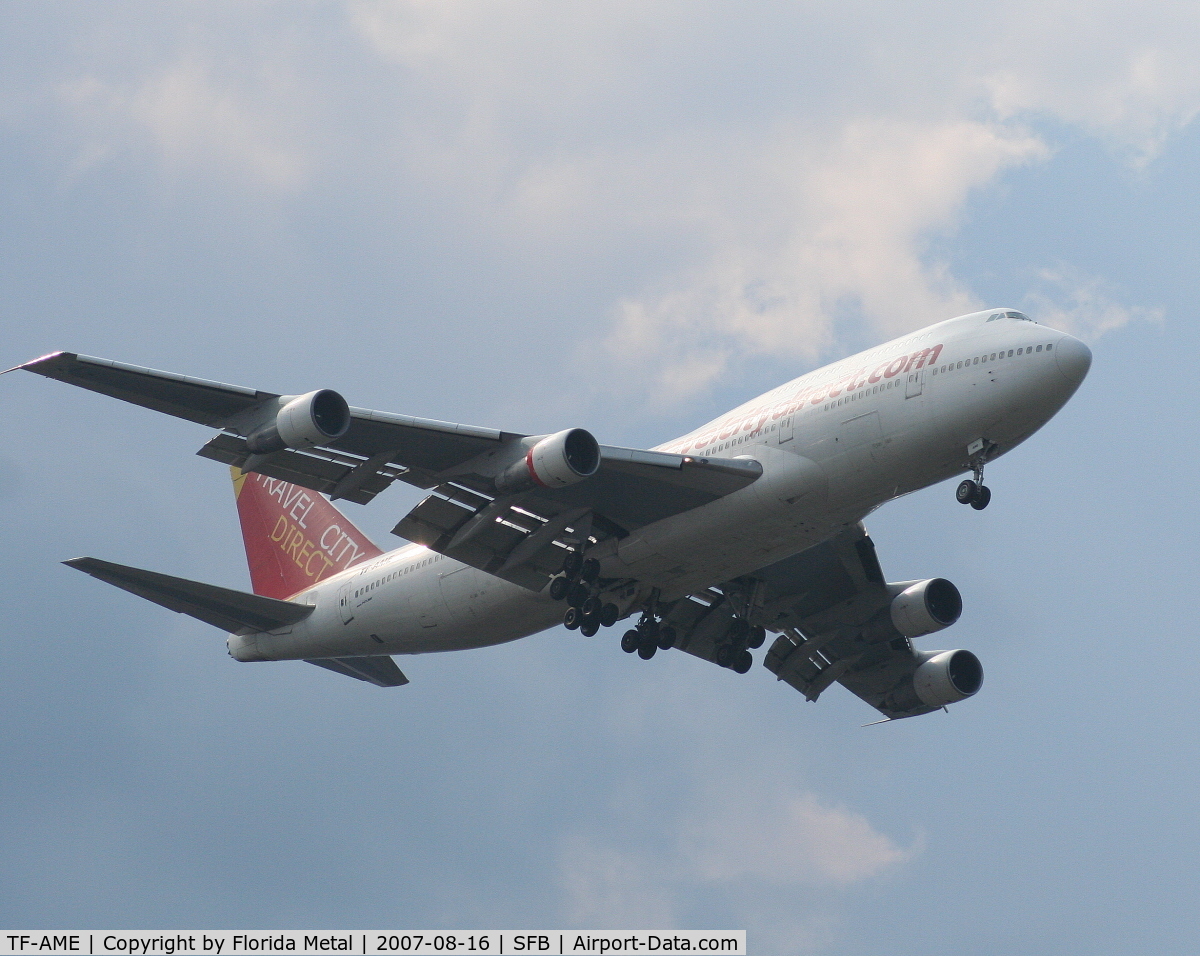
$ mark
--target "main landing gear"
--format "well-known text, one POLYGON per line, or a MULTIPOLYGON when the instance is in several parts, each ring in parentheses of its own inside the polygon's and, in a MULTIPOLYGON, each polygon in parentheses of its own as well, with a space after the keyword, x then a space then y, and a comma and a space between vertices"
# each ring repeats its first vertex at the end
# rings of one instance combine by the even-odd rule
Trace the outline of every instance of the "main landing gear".
POLYGON ((741 674, 748 673, 753 663, 752 649, 756 649, 762 646, 765 640, 765 629, 760 626, 752 626, 745 620, 738 618, 733 621, 725 641, 716 650, 715 660, 717 664, 741 674))
POLYGON ((963 480, 956 489, 956 500, 962 504, 967 504, 976 510, 981 511, 987 507, 991 499, 991 490, 983 484, 984 466, 985 461, 984 454, 980 454, 970 462, 975 478, 963 480))
POLYGON ((663 625, 650 612, 645 611, 636 627, 626 632, 621 641, 621 649, 627 653, 636 653, 644 660, 652 659, 658 650, 667 650, 674 646, 677 635, 675 629, 669 625, 663 625))
POLYGON ((599 562, 594 559, 585 559, 580 552, 570 552, 565 559, 561 575, 553 579, 550 586, 550 596, 556 600, 565 600, 569 605, 564 615, 563 625, 570 630, 578 629, 586 637, 594 636, 602 626, 607 627, 615 623, 621 614, 616 604, 602 602, 595 592, 600 570, 599 562))

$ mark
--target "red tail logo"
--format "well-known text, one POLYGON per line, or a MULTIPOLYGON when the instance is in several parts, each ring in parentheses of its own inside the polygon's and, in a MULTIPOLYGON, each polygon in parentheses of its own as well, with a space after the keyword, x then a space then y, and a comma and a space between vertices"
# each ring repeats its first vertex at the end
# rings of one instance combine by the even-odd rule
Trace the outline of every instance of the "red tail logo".
POLYGON ((232 468, 233 483, 254 593, 274 598, 285 599, 329 576, 383 553, 322 495, 288 482, 232 468))

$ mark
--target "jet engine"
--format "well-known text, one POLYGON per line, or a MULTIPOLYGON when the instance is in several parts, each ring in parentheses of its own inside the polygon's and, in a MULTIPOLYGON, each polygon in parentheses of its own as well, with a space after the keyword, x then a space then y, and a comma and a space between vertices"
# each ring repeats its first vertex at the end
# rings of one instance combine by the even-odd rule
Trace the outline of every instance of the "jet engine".
POLYGON ((294 398, 280 409, 274 422, 257 430, 247 437, 247 446, 252 454, 267 454, 287 448, 308 448, 329 443, 345 434, 351 424, 348 404, 340 394, 332 390, 321 389, 294 398))
POLYGON ((926 660, 918 666, 913 676, 913 687, 920 700, 928 706, 936 708, 960 701, 975 694, 981 687, 983 679, 983 669, 977 656, 966 650, 930 651, 926 660))
POLYGON ((503 493, 517 492, 532 487, 561 488, 594 475, 599 467, 601 457, 598 442, 589 432, 581 428, 565 430, 541 439, 528 450, 524 458, 510 465, 496 480, 497 489, 503 493))
POLYGON ((962 602, 959 590, 949 581, 940 577, 911 584, 894 597, 890 610, 891 619, 897 630, 906 637, 918 637, 938 631, 955 623, 961 614, 962 602))

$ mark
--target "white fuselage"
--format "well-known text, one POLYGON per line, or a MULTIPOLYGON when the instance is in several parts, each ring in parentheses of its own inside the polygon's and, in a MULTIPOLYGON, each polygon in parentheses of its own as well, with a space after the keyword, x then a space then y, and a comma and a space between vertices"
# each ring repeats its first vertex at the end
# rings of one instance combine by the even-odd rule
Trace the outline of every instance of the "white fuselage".
MULTIPOLYGON (((1013 448, 1048 421, 1074 393, 1091 363, 1087 347, 1070 336, 996 310, 945 321, 804 375, 659 448, 694 457, 751 457, 762 463, 763 476, 741 490, 686 513, 645 526, 622 540, 609 539, 588 552, 601 561, 603 577, 633 579, 656 588, 666 601, 759 569, 821 542, 889 500, 969 470, 969 460, 985 442, 993 459, 1013 448)), ((408 545, 323 581, 292 599, 316 605, 313 614, 295 626, 271 633, 229 638, 230 653, 239 660, 271 660, 416 653, 462 649, 504 642, 540 631, 561 622, 563 604, 416 545, 408 545)))

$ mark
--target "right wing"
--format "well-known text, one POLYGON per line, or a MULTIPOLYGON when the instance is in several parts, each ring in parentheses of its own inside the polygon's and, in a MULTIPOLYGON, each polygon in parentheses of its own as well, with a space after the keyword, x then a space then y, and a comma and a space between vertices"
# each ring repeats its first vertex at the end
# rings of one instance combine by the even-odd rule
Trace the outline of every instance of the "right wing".
POLYGON ((342 406, 348 416, 342 433, 326 441, 253 453, 254 437, 277 425, 283 411, 308 396, 282 395, 61 351, 17 367, 224 431, 199 450, 202 456, 365 505, 397 479, 432 491, 395 527, 395 533, 460 561, 539 592, 561 566, 565 549, 610 537, 622 537, 644 525, 696 508, 747 486, 762 474, 761 464, 749 459, 696 458, 654 451, 599 445, 599 466, 589 478, 561 487, 532 486, 512 493, 497 491, 497 475, 521 463, 541 437, 342 406))

